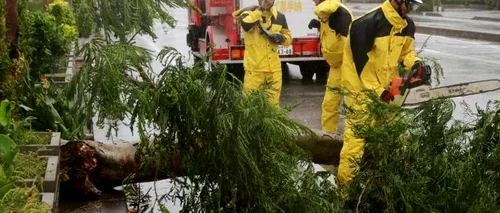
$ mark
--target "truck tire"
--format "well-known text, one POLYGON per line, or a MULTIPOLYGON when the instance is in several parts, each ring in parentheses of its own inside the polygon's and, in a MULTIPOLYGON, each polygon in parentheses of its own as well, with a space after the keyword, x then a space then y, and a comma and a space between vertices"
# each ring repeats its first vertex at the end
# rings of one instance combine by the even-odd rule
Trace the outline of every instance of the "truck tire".
POLYGON ((310 63, 305 62, 300 64, 299 65, 300 72, 302 76, 302 81, 301 79, 302 84, 312 84, 313 82, 312 78, 314 74, 314 72, 311 68, 311 67, 310 63))
POLYGON ((186 36, 186 38, 187 46, 191 48, 192 51, 199 51, 198 40, 200 36, 201 32, 200 34, 201 29, 198 27, 194 25, 190 25, 188 28, 188 33, 186 36))
MULTIPOLYGON (((244 78, 244 71, 243 64, 226 64, 228 73, 230 73, 234 75, 237 79, 243 82, 244 78)), ((232 81, 234 80, 233 76, 232 76, 228 74, 227 77, 228 80, 232 81)))
POLYGON ((287 63, 286 62, 281 64, 282 70, 282 80, 283 84, 288 84, 290 81, 290 73, 289 68, 287 63))
POLYGON ((329 70, 330 68, 327 62, 326 61, 322 61, 318 63, 316 69, 316 84, 326 85, 328 77, 329 70))
POLYGON ((299 65, 300 70, 302 77, 302 83, 305 84, 311 84, 315 82, 311 79, 316 73, 316 84, 326 84, 329 70, 329 65, 324 61, 318 61, 314 62, 304 62, 300 64, 299 65))
POLYGON ((192 37, 190 32, 189 31, 187 35, 186 33, 186 43, 188 47, 192 48, 192 37))

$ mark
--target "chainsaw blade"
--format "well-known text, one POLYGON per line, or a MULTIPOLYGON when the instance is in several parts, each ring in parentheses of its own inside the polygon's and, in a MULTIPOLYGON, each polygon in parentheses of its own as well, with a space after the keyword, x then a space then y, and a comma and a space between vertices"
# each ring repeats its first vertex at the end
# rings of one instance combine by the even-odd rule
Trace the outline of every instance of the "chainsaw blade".
POLYGON ((500 80, 496 79, 489 80, 483 80, 479 81, 469 82, 446 86, 441 87, 433 88, 429 85, 423 85, 413 88, 409 89, 407 95, 403 98, 402 102, 403 102, 402 106, 410 107, 420 105, 433 99, 441 99, 459 97, 467 96, 472 95, 489 92, 495 91, 500 89, 500 80))

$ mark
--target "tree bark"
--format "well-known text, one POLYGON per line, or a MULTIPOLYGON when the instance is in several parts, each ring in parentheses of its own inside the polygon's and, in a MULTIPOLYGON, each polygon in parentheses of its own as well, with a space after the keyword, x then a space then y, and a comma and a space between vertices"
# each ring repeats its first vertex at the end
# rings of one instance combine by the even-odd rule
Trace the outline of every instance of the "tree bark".
MULTIPOLYGON (((140 182, 145 182, 170 178, 185 175, 185 171, 182 163, 180 154, 176 154, 167 159, 161 159, 168 162, 166 168, 162 168, 159 172, 154 163, 144 167, 140 168, 141 162, 136 156, 136 144, 122 144, 116 145, 87 140, 79 140, 75 141, 70 141, 61 146, 60 177, 61 193, 70 193, 72 197, 99 198, 102 189, 103 191, 122 184, 127 179, 129 183, 140 182), (131 173, 135 176, 130 177, 131 173)), ((311 152, 313 163, 322 164, 338 165, 340 152, 342 145, 342 139, 340 135, 326 134, 314 129, 316 136, 313 137, 302 135, 297 136, 297 145, 303 149, 311 152)))
POLYGON ((19 24, 17 8, 17 0, 6 0, 5 9, 5 16, 7 32, 6 34, 6 38, 10 46, 10 48, 9 55, 11 60, 19 59, 20 55, 18 43, 19 35, 19 24))

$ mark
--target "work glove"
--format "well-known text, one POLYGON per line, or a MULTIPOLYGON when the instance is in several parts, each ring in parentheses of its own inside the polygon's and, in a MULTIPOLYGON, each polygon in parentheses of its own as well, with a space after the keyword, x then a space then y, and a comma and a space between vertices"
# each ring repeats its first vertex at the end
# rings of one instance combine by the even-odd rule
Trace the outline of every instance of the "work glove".
POLYGON ((280 44, 284 42, 285 38, 282 34, 273 34, 272 33, 271 38, 274 43, 280 44))
POLYGON ((320 22, 318 20, 314 19, 312 19, 309 23, 308 28, 310 29, 314 28, 318 28, 318 30, 320 26, 320 22))
POLYGON ((386 90, 384 90, 381 95, 380 98, 382 100, 385 102, 389 103, 389 102, 394 100, 394 96, 390 91, 386 90))
POLYGON ((424 63, 420 61, 417 61, 412 67, 411 69, 410 78, 415 78, 420 79, 420 82, 417 83, 422 84, 430 84, 431 82, 431 78, 432 70, 430 66, 428 65, 424 65, 424 63))

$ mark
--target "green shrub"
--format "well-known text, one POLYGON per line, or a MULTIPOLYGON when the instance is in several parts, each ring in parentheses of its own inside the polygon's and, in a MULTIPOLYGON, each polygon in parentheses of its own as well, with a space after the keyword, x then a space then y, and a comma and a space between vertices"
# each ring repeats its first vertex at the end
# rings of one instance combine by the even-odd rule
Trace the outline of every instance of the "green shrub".
POLYGON ((49 14, 50 14, 55 17, 57 22, 63 27, 64 36, 69 39, 75 39, 75 41, 78 37, 78 31, 77 31, 75 18, 72 10, 67 2, 63 0, 55 0, 54 2, 49 4, 48 7, 49 14))
POLYGON ((31 80, 40 81, 40 75, 43 74, 56 72, 57 70, 65 67, 66 54, 69 53, 71 43, 75 40, 65 33, 63 25, 59 24, 54 16, 50 15, 46 15, 41 12, 32 12, 30 13, 26 13, 22 20, 21 33, 20 32, 21 39, 20 39, 22 51, 30 63, 29 67, 30 71, 31 80))
POLYGON ((347 208, 361 212, 498 212, 500 208, 499 202, 500 196, 500 185, 498 168, 500 168, 500 102, 490 103, 486 109, 478 110, 476 114, 471 113, 476 119, 475 124, 471 126, 459 121, 454 121, 452 117, 455 107, 453 100, 437 100, 429 103, 416 110, 403 110, 398 107, 389 107, 377 100, 369 108, 368 117, 374 123, 357 125, 355 133, 366 139, 364 160, 361 164, 359 175, 355 178, 349 191, 347 208))
MULTIPOLYGON (((0 82, 4 82, 4 73, 5 73, 10 62, 9 57, 9 46, 6 40, 6 34, 7 30, 6 28, 5 17, 4 15, 0 15, 0 82)), ((5 14, 4 7, 4 1, 0 2, 0 14, 5 14)))
POLYGON ((14 162, 15 157, 18 153, 19 149, 16 144, 9 136, 4 134, 0 134, 0 200, 2 200, 5 195, 13 185, 15 181, 14 172, 15 171, 14 162))
POLYGON ((39 199, 35 199, 40 195, 38 190, 35 185, 31 187, 15 188, 8 191, 4 198, 0 200, 0 212, 19 212, 42 213, 47 213, 51 212, 51 208, 47 204, 43 202, 39 199))
POLYGON ((75 18, 71 9, 67 1, 61 0, 54 0, 53 2, 48 5, 48 10, 49 14, 53 15, 59 23, 66 24, 71 26, 75 26, 76 25, 75 18))
POLYGON ((496 10, 500 9, 500 0, 483 0, 485 5, 492 9, 498 9, 496 10))
POLYGON ((86 38, 90 36, 95 28, 94 15, 94 11, 92 7, 88 1, 84 0, 75 0, 73 3, 74 7, 74 11, 77 22, 77 27, 79 34, 80 38, 86 38))

